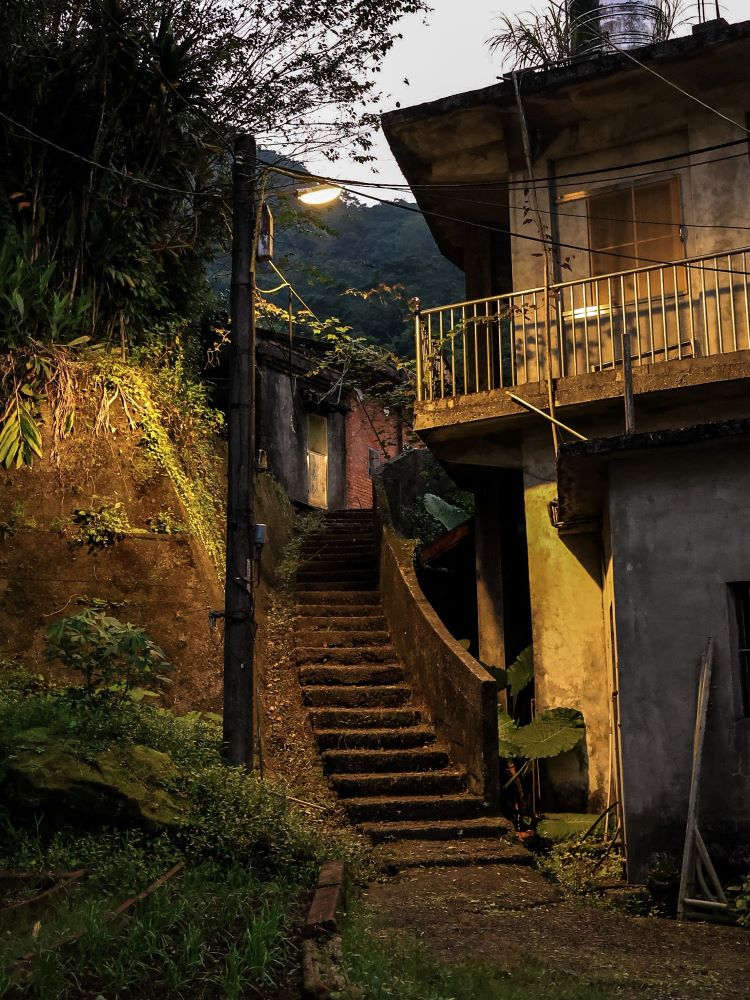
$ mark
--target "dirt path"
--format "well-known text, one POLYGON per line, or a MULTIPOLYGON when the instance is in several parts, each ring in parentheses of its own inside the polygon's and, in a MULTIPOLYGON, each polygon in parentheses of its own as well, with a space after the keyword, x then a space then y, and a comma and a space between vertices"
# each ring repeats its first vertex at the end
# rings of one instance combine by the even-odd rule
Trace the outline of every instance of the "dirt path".
POLYGON ((576 900, 564 899, 559 891, 532 868, 510 865, 475 868, 417 869, 369 886, 364 902, 380 932, 408 931, 419 936, 442 960, 453 961, 475 958, 508 968, 525 959, 537 960, 580 977, 584 982, 615 987, 618 997, 658 1000, 750 1000, 750 932, 730 927, 629 916, 576 900))

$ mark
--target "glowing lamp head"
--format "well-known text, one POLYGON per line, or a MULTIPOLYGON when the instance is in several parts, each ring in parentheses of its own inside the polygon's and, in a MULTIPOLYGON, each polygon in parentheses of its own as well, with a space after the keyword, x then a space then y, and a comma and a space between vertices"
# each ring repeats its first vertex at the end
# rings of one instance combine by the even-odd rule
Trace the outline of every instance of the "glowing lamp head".
POLYGON ((309 205, 318 206, 328 204, 338 199, 342 192, 341 188, 337 186, 329 184, 320 184, 297 191, 297 198, 303 203, 309 205))

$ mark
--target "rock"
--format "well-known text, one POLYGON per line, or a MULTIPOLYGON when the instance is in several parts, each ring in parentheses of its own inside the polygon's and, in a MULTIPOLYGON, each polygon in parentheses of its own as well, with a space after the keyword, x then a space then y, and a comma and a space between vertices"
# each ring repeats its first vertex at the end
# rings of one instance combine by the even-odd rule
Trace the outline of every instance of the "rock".
POLYGON ((102 825, 140 826, 149 829, 178 826, 185 820, 183 808, 163 786, 167 780, 177 775, 177 769, 169 755, 141 745, 111 749, 84 758, 76 748, 65 742, 52 738, 43 730, 29 730, 18 737, 19 752, 0 768, 0 797, 10 805, 12 814, 20 819, 39 816, 87 827, 102 825))

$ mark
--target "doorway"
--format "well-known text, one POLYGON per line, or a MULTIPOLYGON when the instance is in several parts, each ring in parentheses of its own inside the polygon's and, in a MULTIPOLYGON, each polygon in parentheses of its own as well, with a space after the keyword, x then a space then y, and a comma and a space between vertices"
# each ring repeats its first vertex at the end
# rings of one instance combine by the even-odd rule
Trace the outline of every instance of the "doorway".
POLYGON ((308 482, 308 503, 312 506, 324 509, 328 508, 328 425, 326 417, 317 414, 307 414, 307 460, 308 482))

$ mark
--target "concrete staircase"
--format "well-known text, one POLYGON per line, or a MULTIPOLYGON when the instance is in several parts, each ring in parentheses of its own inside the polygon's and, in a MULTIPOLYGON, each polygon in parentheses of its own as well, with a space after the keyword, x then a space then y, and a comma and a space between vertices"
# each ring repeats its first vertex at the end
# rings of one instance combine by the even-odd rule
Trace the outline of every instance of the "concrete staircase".
POLYGON ((467 790, 464 772, 453 764, 405 680, 404 670, 395 652, 381 606, 374 520, 371 511, 343 511, 327 515, 324 530, 305 539, 297 580, 297 659, 304 700, 331 785, 340 797, 352 821, 377 844, 384 862, 397 866, 523 862, 531 859, 527 851, 518 844, 508 821, 490 813, 481 799, 467 790))

